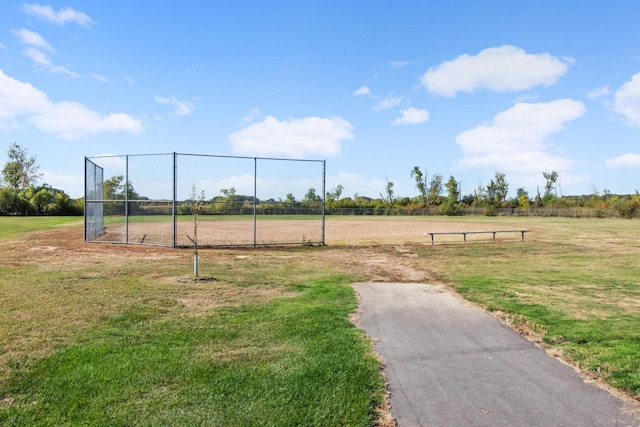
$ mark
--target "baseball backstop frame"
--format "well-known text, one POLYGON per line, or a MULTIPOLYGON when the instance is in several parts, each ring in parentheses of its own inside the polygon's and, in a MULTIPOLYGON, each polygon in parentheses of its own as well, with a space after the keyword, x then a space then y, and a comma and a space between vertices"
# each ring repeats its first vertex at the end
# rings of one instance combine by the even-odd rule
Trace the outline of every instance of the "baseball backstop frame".
MULTIPOLYGON (((179 165, 185 163, 184 170, 196 176, 206 175, 206 171, 199 173, 193 171, 204 166, 189 166, 189 162, 240 162, 245 165, 247 186, 251 175, 253 194, 242 196, 242 200, 234 201, 234 195, 224 198, 224 202, 208 201, 198 217, 198 247, 293 245, 325 245, 326 164, 326 160, 234 156, 181 153, 108 155, 85 157, 84 214, 84 241, 95 243, 117 243, 131 245, 169 246, 173 248, 194 247, 188 233, 193 230, 193 215, 188 208, 191 197, 184 197, 187 190, 196 189, 196 184, 180 187, 178 176, 179 165), (311 200, 295 201, 291 194, 287 194, 287 200, 277 199, 262 200, 257 196, 269 186, 266 182, 274 179, 258 175, 262 164, 276 162, 275 173, 281 174, 296 165, 303 165, 302 173, 316 165, 321 169, 320 178, 310 180, 308 175, 303 177, 306 181, 319 184, 322 192, 311 200), (135 183, 131 179, 132 162, 147 162, 151 159, 153 172, 171 176, 170 181, 162 178, 155 185, 171 192, 158 197, 139 196, 133 189, 135 183), (121 174, 105 181, 105 177, 109 176, 109 164, 118 163, 118 170, 121 174), (260 227, 270 221, 272 226, 282 227, 268 236, 260 227), (237 227, 242 238, 235 240, 228 228, 237 227), (207 225, 216 229, 208 239, 200 230, 207 230, 207 225), (114 185, 120 189, 120 193, 114 197, 114 185), (169 166, 171 171, 163 172, 169 166), (232 215, 233 221, 227 220, 232 215)), ((289 179, 289 184, 297 181, 289 179)))

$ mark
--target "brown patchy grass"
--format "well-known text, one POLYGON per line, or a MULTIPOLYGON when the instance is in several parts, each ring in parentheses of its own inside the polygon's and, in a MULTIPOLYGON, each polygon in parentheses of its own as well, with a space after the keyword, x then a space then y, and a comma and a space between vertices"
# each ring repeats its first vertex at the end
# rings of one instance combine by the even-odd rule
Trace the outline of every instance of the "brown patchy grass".
MULTIPOLYGON (((154 247, 90 244, 82 243, 82 230, 77 226, 66 226, 52 231, 32 233, 0 242, 0 383, 12 372, 71 342, 82 332, 136 304, 146 304, 172 316, 201 316, 222 308, 254 303, 292 295, 289 287, 281 286, 283 278, 295 281, 296 273, 318 278, 330 272, 346 274, 355 281, 412 282, 443 283, 488 308, 498 300, 551 307, 573 320, 614 319, 621 315, 636 316, 640 306, 634 274, 640 254, 640 221, 527 218, 329 217, 326 226, 327 248, 278 248, 206 250, 200 253, 201 274, 209 280, 191 281, 192 251, 154 247), (469 244, 431 244, 423 232, 505 229, 531 229, 522 245, 511 236, 493 244, 484 240, 469 244), (459 286, 469 276, 490 278, 496 287, 483 295, 459 286)), ((615 369, 610 362, 577 355, 565 343, 548 340, 544 345, 553 353, 604 379, 615 369)), ((542 343, 550 328, 530 317, 496 306, 494 314, 534 341, 542 343)), ((228 348, 216 350, 215 356, 234 358, 237 351, 259 351, 228 348)), ((461 235, 436 242, 459 243, 461 235)), ((276 221, 274 225, 286 227, 286 222, 276 221)))

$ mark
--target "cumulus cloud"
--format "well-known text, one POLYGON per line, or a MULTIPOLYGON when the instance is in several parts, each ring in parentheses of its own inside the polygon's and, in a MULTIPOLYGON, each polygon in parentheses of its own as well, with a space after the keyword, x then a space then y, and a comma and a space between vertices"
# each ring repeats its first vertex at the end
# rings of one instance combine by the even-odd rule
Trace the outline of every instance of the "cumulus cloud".
POLYGON ((352 96, 366 96, 371 94, 370 88, 366 86, 363 86, 353 92, 352 96))
POLYGON ((622 85, 614 94, 613 109, 614 112, 626 118, 630 125, 640 126, 640 73, 637 73, 627 82, 622 85))
POLYGON ((422 85, 430 92, 437 95, 448 97, 453 97, 460 92, 466 92, 471 93, 480 89, 486 89, 500 92, 525 90, 538 85, 549 86, 554 84, 567 72, 570 61, 563 61, 547 53, 537 54, 530 54, 518 47, 509 45, 499 47, 489 48, 474 56, 464 54, 451 61, 447 61, 435 67, 431 67, 421 78, 422 85))
POLYGON ((554 154, 549 140, 550 136, 564 128, 565 124, 583 115, 587 111, 581 102, 568 99, 562 99, 547 103, 518 103, 511 108, 497 114, 491 122, 463 132, 456 138, 456 142, 462 149, 463 157, 458 164, 465 169, 473 169, 477 168, 489 171, 498 170, 516 177, 515 181, 524 182, 538 178, 542 171, 555 170, 559 172, 568 171, 575 162, 571 159, 554 154))
POLYGON ((388 96, 378 103, 374 108, 374 110, 379 111, 387 110, 393 108, 397 106, 402 102, 402 98, 398 97, 388 96))
POLYGON ((429 113, 427 110, 410 107, 400 111, 402 116, 395 119, 392 123, 392 125, 404 125, 417 124, 425 122, 429 119, 429 113))
POLYGON ((0 124, 6 126, 14 125, 23 119, 24 123, 44 132, 49 133, 64 139, 76 139, 83 138, 89 135, 106 132, 122 131, 137 134, 142 131, 142 126, 139 120, 123 113, 111 113, 103 116, 79 103, 67 101, 55 102, 51 101, 46 94, 28 83, 22 82, 6 75, 0 69, 0 124))
POLYGON ((627 153, 623 155, 616 157, 612 159, 606 159, 605 162, 606 166, 611 168, 624 167, 640 167, 640 154, 631 153, 627 153))
POLYGON ((263 121, 249 125, 241 130, 230 135, 228 139, 233 148, 233 152, 240 155, 255 156, 284 156, 294 158, 304 158, 316 156, 333 156, 341 153, 341 143, 345 140, 353 138, 352 125, 339 117, 322 118, 318 117, 308 117, 300 119, 287 119, 281 121, 272 116, 266 116, 263 121))
POLYGON ((21 8, 24 13, 50 23, 58 25, 64 25, 67 23, 75 23, 85 28, 90 28, 95 22, 86 13, 77 11, 70 7, 63 8, 58 11, 54 11, 51 6, 45 6, 38 4, 26 4, 21 8))
POLYGON ((174 97, 175 96, 165 97, 155 96, 156 102, 166 105, 171 105, 174 109, 172 114, 179 116, 184 116, 192 114, 195 108, 195 107, 191 102, 184 100, 180 100, 174 97))

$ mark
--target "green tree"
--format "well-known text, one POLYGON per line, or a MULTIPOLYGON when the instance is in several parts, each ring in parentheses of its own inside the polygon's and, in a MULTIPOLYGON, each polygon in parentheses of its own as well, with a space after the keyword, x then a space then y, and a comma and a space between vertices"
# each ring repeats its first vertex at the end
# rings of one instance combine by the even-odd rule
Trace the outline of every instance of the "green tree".
POLYGON ((550 172, 543 172, 543 176, 546 180, 545 187, 545 191, 543 199, 547 200, 551 199, 552 191, 554 191, 555 197, 557 197, 556 185, 559 177, 558 172, 554 171, 550 172))
POLYGON ((438 174, 434 174, 431 179, 429 183, 428 192, 428 200, 429 204, 438 205, 441 203, 441 197, 443 190, 443 179, 442 175, 438 174))
POLYGON ((497 203, 501 204, 506 201, 508 195, 509 187, 505 174, 496 171, 495 178, 495 195, 497 203))
POLYGON ((224 197, 223 206, 223 210, 229 214, 234 211, 234 207, 236 200, 236 191, 235 187, 232 187, 228 189, 221 189, 220 192, 224 197))
POLYGON ((387 178, 386 183, 385 191, 386 197, 381 194, 380 195, 382 200, 388 204, 390 206, 392 206, 394 202, 394 192, 393 188, 394 186, 394 182, 390 181, 387 178))
POLYGON ((530 207, 531 203, 528 193, 523 187, 517 189, 517 193, 516 197, 517 205, 520 208, 526 209, 530 207))
POLYGON ((303 202, 310 203, 314 203, 321 202, 322 200, 321 196, 316 194, 316 189, 314 188, 309 188, 303 199, 303 202))
POLYGON ((326 199, 327 207, 330 208, 334 207, 336 203, 340 198, 344 190, 344 187, 340 184, 337 185, 337 186, 330 191, 326 191, 326 199))
POLYGON ((55 200, 55 195, 50 186, 46 184, 37 188, 31 185, 23 194, 28 201, 33 213, 41 215, 50 213, 53 208, 55 200))
POLYGON ((285 200, 283 203, 281 199, 280 201, 284 204, 285 207, 290 207, 294 206, 297 202, 295 198, 292 193, 288 193, 285 198, 285 200))
POLYGON ((205 194, 203 189, 198 195, 195 185, 192 185, 191 196, 188 202, 194 219, 194 225, 193 236, 186 235, 187 237, 194 245, 194 276, 198 278, 198 215, 203 206, 205 199, 205 194))
POLYGON ((411 172, 411 177, 415 179, 416 183, 416 187, 418 190, 422 199, 423 204, 428 205, 428 185, 427 181, 428 177, 427 171, 425 168, 424 174, 418 166, 414 166, 413 170, 411 172))
POLYGON ((36 184, 42 175, 39 171, 39 167, 35 156, 30 156, 27 150, 14 142, 8 150, 8 161, 3 168, 0 180, 0 214, 41 215, 45 214, 68 215, 77 215, 83 213, 83 203, 77 204, 62 190, 56 189, 45 183, 41 185, 36 184))
POLYGON ((139 202, 132 202, 136 200, 144 199, 135 190, 130 180, 125 186, 124 181, 124 176, 118 174, 103 182, 103 196, 106 201, 104 205, 105 212, 103 213, 111 215, 124 215, 124 209, 125 205, 121 202, 115 202, 127 200, 129 201, 128 206, 129 207, 128 214, 132 214, 139 209, 139 202))
MULTIPOLYGON (((0 188, 0 213, 9 214, 16 214, 27 215, 35 213, 41 213, 35 210, 31 202, 36 192, 32 187, 35 186, 42 175, 39 171, 39 167, 35 156, 30 156, 27 149, 22 148, 20 145, 14 142, 7 152, 8 161, 4 166, 2 170, 2 179, 0 180, 3 184, 0 188)), ((40 193, 35 201, 38 206, 44 203, 43 199, 44 194, 40 193)))
POLYGON ((28 150, 23 148, 15 142, 10 146, 7 155, 9 160, 5 165, 2 171, 2 176, 3 180, 8 187, 16 191, 26 191, 29 186, 35 185, 42 175, 39 171, 39 166, 37 162, 36 156, 29 156, 28 150))
POLYGON ((457 215, 459 212, 459 199, 460 195, 459 184, 453 176, 450 176, 450 178, 445 185, 448 194, 446 200, 440 205, 440 209, 443 214, 448 215, 457 215))
POLYGON ((505 202, 508 194, 509 185, 506 180, 505 174, 496 171, 495 178, 495 182, 493 178, 485 188, 484 197, 484 204, 486 208, 486 215, 495 215, 498 208, 502 207, 503 202, 505 202))

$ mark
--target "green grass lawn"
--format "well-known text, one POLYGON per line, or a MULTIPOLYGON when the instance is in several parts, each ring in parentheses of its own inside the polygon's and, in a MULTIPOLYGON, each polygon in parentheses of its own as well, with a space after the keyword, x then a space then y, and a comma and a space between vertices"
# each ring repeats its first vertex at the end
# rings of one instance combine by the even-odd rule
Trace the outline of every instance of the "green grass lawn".
POLYGON ((568 360, 595 377, 598 377, 640 399, 640 220, 543 219, 495 219, 495 223, 517 223, 534 230, 524 243, 495 244, 485 243, 465 245, 442 245, 419 250, 426 263, 436 267, 438 278, 450 284, 466 299, 479 303, 519 327, 529 329, 538 334, 546 346, 560 350, 568 360))
MULTIPOLYGON (((0 231, 1 272, 0 298, 0 424, 20 426, 102 425, 107 426, 225 425, 234 426, 282 425, 373 426, 384 391, 379 364, 362 332, 347 320, 357 304, 347 276, 300 260, 283 262, 280 253, 216 251, 201 254, 201 281, 192 280, 188 274, 191 253, 168 249, 86 245, 71 249, 78 258, 52 251, 44 258, 37 244, 50 249, 50 242, 39 242, 39 235, 22 232, 23 241, 11 241, 20 223, 0 231)), ((27 228, 45 231, 58 227, 56 218, 27 228)))
MULTIPOLYGON (((200 270, 203 280, 195 281, 190 277, 192 251, 133 246, 82 244, 81 218, 0 218, 0 425, 30 426, 91 425, 327 425, 374 425, 385 387, 369 342, 348 320, 357 304, 349 282, 369 280, 374 273, 364 259, 360 265, 353 254, 362 253, 422 271, 433 280, 447 283, 467 299, 483 305, 519 329, 535 333, 542 344, 559 352, 580 368, 638 398, 640 388, 640 221, 536 218, 427 218, 431 225, 443 220, 468 228, 471 223, 503 229, 530 228, 525 241, 461 244, 390 243, 308 248, 201 251, 200 270)), ((383 267, 378 263, 375 274, 384 275, 383 267)))
POLYGON ((84 221, 83 217, 72 216, 66 217, 57 217, 43 216, 39 217, 5 216, 0 216, 0 241, 15 238, 23 235, 28 232, 49 230, 63 227, 83 225, 84 221))

